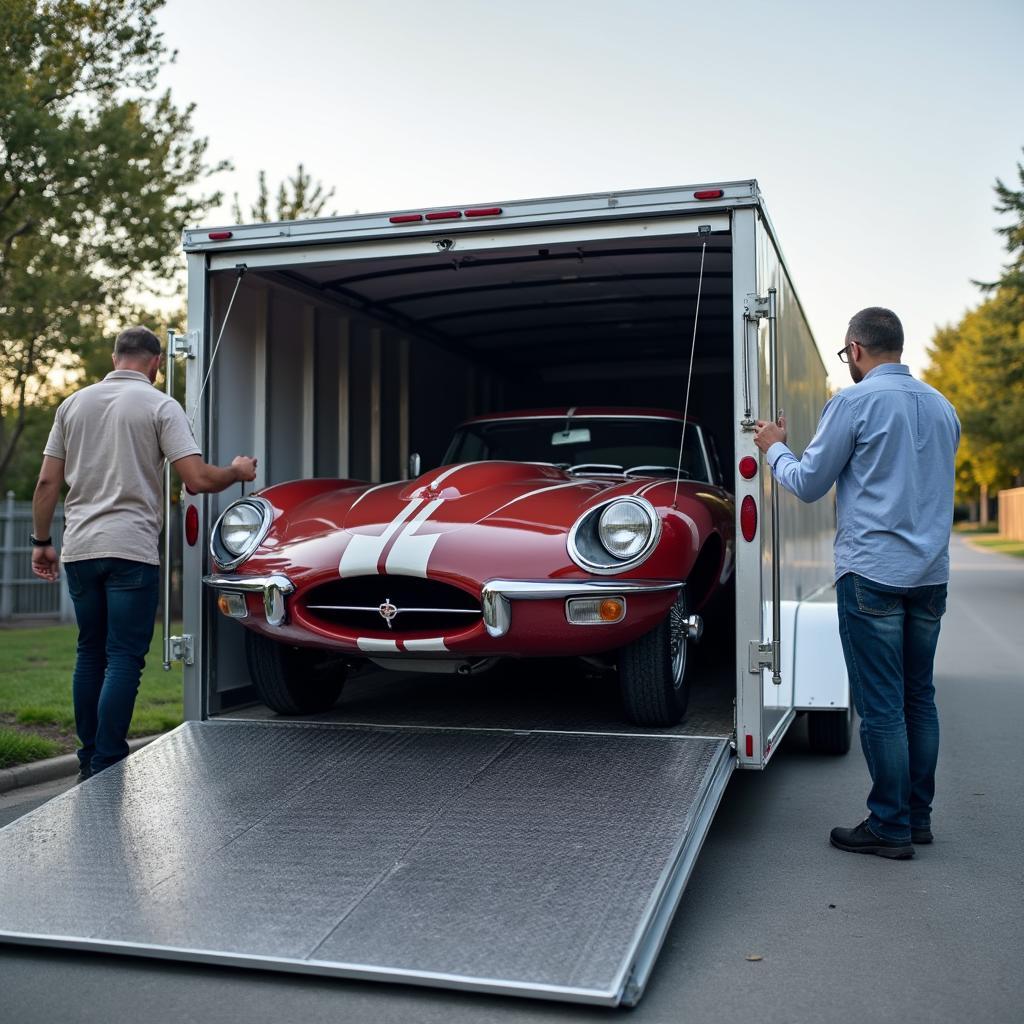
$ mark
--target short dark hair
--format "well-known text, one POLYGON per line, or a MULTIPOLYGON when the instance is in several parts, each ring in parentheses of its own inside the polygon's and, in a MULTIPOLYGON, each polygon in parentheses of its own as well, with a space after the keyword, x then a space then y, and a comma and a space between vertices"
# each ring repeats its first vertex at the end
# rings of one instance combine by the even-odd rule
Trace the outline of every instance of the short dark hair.
POLYGON ((143 356, 157 356, 162 354, 162 349, 159 339, 151 330, 142 326, 135 326, 126 329, 117 336, 114 348, 114 355, 131 358, 139 358, 143 356))
POLYGON ((848 333, 857 343, 870 350, 878 352, 902 352, 904 345, 904 336, 901 322, 894 312, 882 307, 868 307, 856 313, 849 322, 848 333))

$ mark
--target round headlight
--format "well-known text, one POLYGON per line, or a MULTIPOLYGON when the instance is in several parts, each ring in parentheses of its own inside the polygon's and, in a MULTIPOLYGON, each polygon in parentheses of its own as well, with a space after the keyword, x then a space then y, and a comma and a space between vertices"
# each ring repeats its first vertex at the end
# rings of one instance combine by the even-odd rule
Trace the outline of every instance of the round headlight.
POLYGON ((600 516, 598 527, 598 535, 602 544, 609 553, 621 560, 627 560, 636 556, 641 552, 650 539, 654 525, 647 510, 637 502, 628 500, 609 503, 600 516))
POLYGON ((263 525, 263 516, 258 508, 249 503, 239 503, 226 511, 220 525, 220 539, 226 549, 232 554, 239 555, 245 551, 263 525))

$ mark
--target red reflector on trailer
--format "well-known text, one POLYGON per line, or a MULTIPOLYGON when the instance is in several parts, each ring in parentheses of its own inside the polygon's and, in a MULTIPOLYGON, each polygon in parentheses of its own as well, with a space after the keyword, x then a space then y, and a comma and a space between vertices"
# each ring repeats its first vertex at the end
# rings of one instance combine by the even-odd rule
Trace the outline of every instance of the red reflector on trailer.
POLYGON ((746 755, 749 759, 753 757, 753 736, 750 734, 746 734, 746 755))
POLYGON ((741 476, 746 479, 751 479, 756 475, 758 466, 757 460, 751 456, 744 456, 740 461, 738 467, 741 476))
POLYGON ((756 533, 757 525, 757 509, 755 501, 751 495, 746 495, 741 503, 740 518, 741 531, 744 538, 748 542, 753 540, 756 533))
POLYGON ((211 240, 225 240, 230 239, 233 235, 233 231, 217 231, 213 232, 209 232, 207 237, 211 240))
POLYGON ((468 209, 464 212, 467 217, 474 217, 495 216, 500 215, 503 211, 501 207, 493 207, 489 208, 482 208, 468 209))
POLYGON ((389 217, 389 221, 394 224, 399 224, 419 222, 423 220, 422 214, 405 214, 403 215, 397 215, 389 217))
POLYGON ((724 190, 720 189, 711 189, 707 190, 695 191, 694 198, 699 200, 703 200, 721 198, 724 194, 724 190))
POLYGON ((194 546, 198 540, 199 530, 199 517, 197 509, 194 505, 187 508, 185 518, 185 538, 189 546, 194 546))
POLYGON ((431 221, 457 219, 461 218, 462 214, 461 211, 455 210, 450 211, 432 212, 426 214, 426 220, 431 221))

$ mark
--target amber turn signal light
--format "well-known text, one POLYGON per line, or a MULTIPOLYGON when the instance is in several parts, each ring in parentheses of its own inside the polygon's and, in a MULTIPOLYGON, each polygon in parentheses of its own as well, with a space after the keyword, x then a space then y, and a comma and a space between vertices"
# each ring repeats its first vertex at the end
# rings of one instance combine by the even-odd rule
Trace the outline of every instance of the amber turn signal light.
POLYGON ((626 608, 625 598, 621 596, 591 597, 569 598, 566 603, 566 617, 570 623, 580 625, 612 624, 622 621, 625 616, 626 608))
POLYGON ((246 600, 243 594, 235 593, 221 593, 217 599, 217 605, 222 614, 228 617, 239 618, 243 618, 247 616, 246 600))

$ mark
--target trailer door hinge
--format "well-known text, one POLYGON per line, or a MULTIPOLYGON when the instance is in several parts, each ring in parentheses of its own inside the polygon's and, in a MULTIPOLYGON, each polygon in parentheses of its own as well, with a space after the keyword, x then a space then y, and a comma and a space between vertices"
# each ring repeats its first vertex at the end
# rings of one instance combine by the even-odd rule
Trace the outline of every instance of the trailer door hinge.
POLYGON ((770 669, 772 674, 771 679, 774 686, 780 686, 782 682, 781 671, 781 645, 779 640, 765 642, 751 641, 748 648, 749 672, 753 674, 758 674, 764 669, 770 669))
POLYGON ((181 662, 188 667, 194 665, 194 651, 193 636, 188 634, 178 636, 174 636, 170 637, 170 651, 172 660, 181 662))
POLYGON ((745 296, 744 311, 744 315, 746 320, 755 322, 765 317, 768 317, 770 312, 769 303, 769 298, 766 296, 759 296, 755 293, 749 293, 745 296))
POLYGON ((171 354, 175 356, 184 356, 188 359, 193 359, 197 356, 200 332, 196 329, 186 333, 180 334, 173 331, 169 332, 169 349, 171 354))
POLYGON ((751 641, 748 646, 749 656, 749 673, 758 674, 765 668, 771 669, 773 665, 773 642, 767 642, 751 641))

